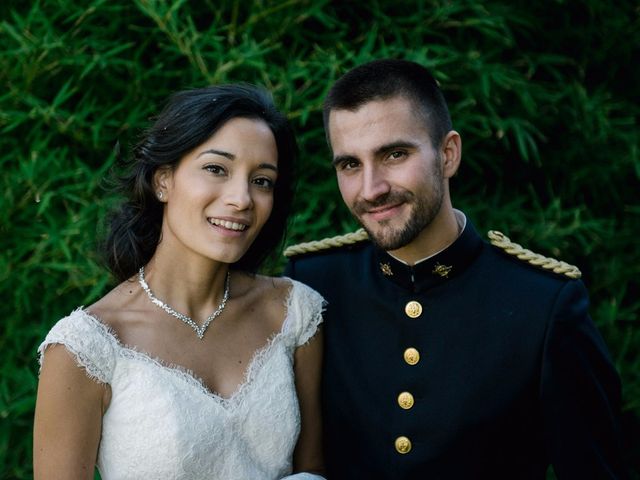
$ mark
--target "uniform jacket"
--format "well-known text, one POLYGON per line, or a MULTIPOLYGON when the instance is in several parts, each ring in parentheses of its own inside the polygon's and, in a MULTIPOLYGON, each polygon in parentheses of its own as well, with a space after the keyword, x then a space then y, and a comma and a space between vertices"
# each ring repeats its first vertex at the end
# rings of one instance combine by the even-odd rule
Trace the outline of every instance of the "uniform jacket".
POLYGON ((322 294, 328 302, 324 323, 325 345, 323 384, 323 414, 326 464, 329 479, 544 479, 548 465, 552 463, 559 480, 624 478, 620 456, 618 417, 621 386, 605 345, 588 314, 588 295, 582 282, 536 268, 483 241, 468 221, 461 235, 449 248, 411 268, 365 241, 358 244, 291 258, 285 274, 309 285, 322 294))

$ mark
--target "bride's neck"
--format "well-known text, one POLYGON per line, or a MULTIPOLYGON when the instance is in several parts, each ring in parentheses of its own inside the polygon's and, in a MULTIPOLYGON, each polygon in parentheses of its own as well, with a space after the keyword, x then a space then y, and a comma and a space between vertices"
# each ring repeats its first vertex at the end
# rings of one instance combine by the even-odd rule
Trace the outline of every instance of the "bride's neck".
POLYGON ((145 268, 145 280, 157 297, 179 309, 187 310, 196 315, 203 311, 209 311, 220 303, 224 293, 226 277, 229 270, 229 265, 200 257, 184 258, 169 254, 160 250, 154 255, 145 268))

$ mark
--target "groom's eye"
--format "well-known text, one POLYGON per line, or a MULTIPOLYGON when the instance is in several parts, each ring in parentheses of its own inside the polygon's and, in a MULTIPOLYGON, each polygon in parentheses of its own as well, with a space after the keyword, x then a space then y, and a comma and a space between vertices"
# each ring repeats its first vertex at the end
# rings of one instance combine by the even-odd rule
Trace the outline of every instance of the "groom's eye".
POLYGON ((405 155, 406 157, 406 152, 404 151, 394 151, 389 154, 389 158, 395 160, 403 158, 405 155))
POLYGON ((358 167, 359 166, 359 162, 357 160, 353 159, 348 159, 341 163, 340 168, 343 170, 350 170, 358 167))

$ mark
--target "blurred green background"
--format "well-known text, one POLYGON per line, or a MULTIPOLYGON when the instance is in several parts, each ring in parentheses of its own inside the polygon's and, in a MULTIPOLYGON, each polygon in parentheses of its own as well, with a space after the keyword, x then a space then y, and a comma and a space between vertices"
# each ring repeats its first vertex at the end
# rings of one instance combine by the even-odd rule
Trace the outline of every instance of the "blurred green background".
MULTIPOLYGON (((128 149, 171 91, 223 82, 245 81, 266 86, 295 125, 301 148, 298 195, 287 244, 351 231, 355 227, 338 195, 323 134, 320 107, 329 85, 348 68, 378 57, 396 57, 415 60, 432 69, 448 98, 455 128, 463 135, 463 164, 452 184, 454 205, 464 210, 480 230, 499 229, 529 249, 579 265, 591 294, 591 312, 609 346, 623 380, 625 441, 635 478, 640 478, 640 352, 639 297, 640 251, 640 169, 638 128, 640 11, 637 1, 578 0, 504 1, 280 1, 52 1, 2 1, 0 12, 0 453, 0 478, 31 478, 32 419, 37 378, 36 348, 51 325, 78 305, 90 304, 113 285, 94 250, 106 210, 118 200, 102 186, 114 162, 116 148, 128 149)), ((267 270, 279 271, 283 261, 273 261, 267 270)))

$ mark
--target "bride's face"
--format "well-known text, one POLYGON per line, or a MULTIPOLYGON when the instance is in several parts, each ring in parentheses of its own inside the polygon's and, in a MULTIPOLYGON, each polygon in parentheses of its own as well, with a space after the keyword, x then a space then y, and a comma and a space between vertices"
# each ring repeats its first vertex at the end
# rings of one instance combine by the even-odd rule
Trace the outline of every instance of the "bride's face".
POLYGON ((239 260, 249 248, 270 216, 273 205, 274 188, 278 173, 278 151, 273 133, 264 121, 256 119, 234 118, 225 123, 213 136, 183 157, 174 170, 165 169, 156 172, 156 184, 165 204, 162 228, 162 241, 176 249, 183 249, 210 259, 226 263, 233 263, 239 260))

